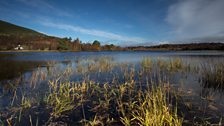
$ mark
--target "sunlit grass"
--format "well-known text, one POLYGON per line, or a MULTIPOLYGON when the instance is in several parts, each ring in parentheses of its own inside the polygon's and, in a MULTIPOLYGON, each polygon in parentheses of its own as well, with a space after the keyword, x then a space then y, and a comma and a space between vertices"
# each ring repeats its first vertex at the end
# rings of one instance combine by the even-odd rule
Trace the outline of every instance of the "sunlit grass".
POLYGON ((59 83, 58 80, 54 80, 56 81, 50 81, 49 84, 50 88, 49 95, 47 97, 47 104, 53 106, 53 110, 51 114, 54 116, 60 116, 63 112, 71 110, 75 107, 74 103, 75 97, 74 90, 71 86, 69 82, 65 83, 59 83))
MULTIPOLYGON (((79 83, 70 82, 66 82, 62 83, 57 80, 55 81, 50 81, 49 83, 50 89, 49 94, 47 97, 47 104, 53 107, 51 115, 55 117, 60 117, 63 113, 67 111, 71 111, 74 109, 83 109, 83 104, 88 103, 89 106, 91 106, 90 110, 96 114, 92 121, 87 119, 84 119, 85 124, 89 124, 90 125, 106 123, 106 121, 110 116, 110 110, 118 114, 120 119, 115 121, 123 123, 125 125, 139 124, 144 125, 170 125, 172 124, 179 125, 182 123, 181 118, 178 117, 176 111, 169 107, 167 102, 166 93, 167 93, 164 88, 160 86, 152 89, 145 89, 145 91, 135 89, 136 87, 134 80, 123 84, 117 84, 115 85, 106 83, 101 86, 91 81, 79 83), (147 118, 141 119, 146 116, 153 120, 150 120, 147 118), (145 123, 147 122, 151 122, 151 124, 145 123), (111 106, 114 106, 112 110, 111 106)), ((84 110, 83 116, 88 110, 84 110)))
POLYGON ((30 108, 31 106, 31 100, 23 95, 21 101, 21 105, 22 109, 30 108))
POLYGON ((131 120, 135 120, 138 125, 148 126, 157 125, 178 126, 182 125, 182 123, 183 119, 178 116, 177 113, 177 109, 178 108, 169 106, 169 103, 167 103, 167 99, 166 92, 162 87, 158 87, 154 88, 151 88, 153 89, 149 92, 143 93, 142 100, 141 98, 141 103, 138 105, 136 105, 136 108, 132 110, 133 119, 131 120))
MULTIPOLYGON (((44 85, 46 88, 43 93, 42 97, 44 96, 42 103, 42 107, 46 107, 45 110, 48 111, 50 116, 45 125, 48 125, 58 120, 62 120, 65 118, 72 118, 75 114, 79 114, 79 119, 75 120, 77 124, 94 126, 95 125, 124 125, 128 126, 130 125, 153 126, 161 125, 170 126, 179 126, 183 124, 184 120, 183 116, 178 114, 178 104, 173 103, 173 98, 177 99, 178 92, 172 91, 173 90, 170 85, 168 79, 164 79, 162 75, 170 76, 177 72, 182 72, 191 68, 183 63, 182 59, 178 58, 169 59, 153 58, 145 57, 140 63, 140 69, 136 69, 136 64, 118 63, 114 63, 110 57, 102 57, 99 59, 77 60, 75 65, 69 64, 65 67, 61 68, 55 63, 49 63, 47 68, 43 70, 39 68, 34 72, 32 74, 29 82, 29 95, 33 91, 39 89, 38 87, 44 85), (112 76, 109 76, 110 81, 90 80, 88 76, 91 74, 107 74, 106 73, 112 76), (77 81, 69 79, 75 75, 79 75, 83 78, 77 81), (115 68, 122 73, 116 75, 111 73, 115 68), (41 84, 44 80, 45 83, 41 84)), ((40 101, 34 96, 22 95, 17 96, 17 90, 14 91, 11 106, 13 107, 17 107, 14 105, 17 100, 21 100, 19 106, 24 110, 28 110, 35 106, 38 106, 40 101)), ((223 84, 223 66, 217 66, 204 72, 206 73, 203 81, 207 80, 208 81, 223 84)), ((15 118, 19 118, 15 114, 2 123, 4 123, 12 125, 17 122, 15 118)), ((22 120, 22 111, 15 111, 11 113, 16 113, 20 112, 19 116, 22 120)), ((29 115, 29 123, 33 124, 33 117, 29 115)), ((38 125, 38 119, 36 123, 38 125)))

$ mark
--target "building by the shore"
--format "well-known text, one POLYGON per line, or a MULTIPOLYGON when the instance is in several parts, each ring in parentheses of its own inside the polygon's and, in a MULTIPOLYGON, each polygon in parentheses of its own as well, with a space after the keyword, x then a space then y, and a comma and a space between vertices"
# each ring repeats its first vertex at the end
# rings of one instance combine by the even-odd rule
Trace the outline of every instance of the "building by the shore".
POLYGON ((17 50, 23 50, 24 48, 20 45, 19 45, 13 49, 17 50))

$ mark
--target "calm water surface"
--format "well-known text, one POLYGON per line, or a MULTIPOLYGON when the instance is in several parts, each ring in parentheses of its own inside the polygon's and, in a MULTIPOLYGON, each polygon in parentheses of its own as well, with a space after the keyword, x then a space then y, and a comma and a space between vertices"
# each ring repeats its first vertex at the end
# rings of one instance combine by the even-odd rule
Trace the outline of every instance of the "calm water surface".
POLYGON ((0 80, 6 80, 11 79, 27 72, 29 72, 33 70, 38 67, 45 67, 48 62, 56 62, 66 65, 66 63, 70 62, 75 64, 76 61, 82 59, 86 59, 99 58, 103 56, 112 57, 114 62, 121 63, 126 63, 137 64, 142 61, 142 59, 146 57, 150 57, 155 59, 160 58, 166 59, 168 60, 177 57, 181 58, 185 63, 192 64, 199 64, 209 62, 213 62, 222 63, 224 58, 224 52, 218 51, 146 51, 132 52, 127 51, 125 52, 0 52, 0 80))
MULTIPOLYGON (((29 78, 32 72, 38 69, 48 69, 47 65, 51 62, 53 62, 61 67, 62 69, 67 67, 69 65, 72 67, 76 67, 77 61, 81 59, 89 59, 110 57, 114 63, 122 63, 133 64, 137 66, 139 65, 143 58, 148 57, 155 59, 161 58, 167 60, 178 57, 182 60, 184 64, 188 64, 198 66, 202 64, 215 64, 224 63, 224 52, 214 51, 147 51, 131 52, 125 52, 0 52, 0 94, 3 95, 6 88, 10 81, 20 76, 24 76, 24 78, 29 78)), ((177 88, 181 87, 181 89, 190 94, 183 96, 184 102, 194 102, 195 105, 202 107, 206 105, 206 107, 211 108, 211 113, 215 113, 219 116, 224 116, 224 96, 223 98, 224 91, 208 87, 203 87, 197 75, 191 72, 183 75, 178 73, 173 75, 170 79, 170 83, 173 83, 177 88), (206 101, 202 100, 207 96, 212 97, 212 101, 206 101)), ((0 99, 0 106, 7 105, 6 101, 0 99)), ((99 75, 95 78, 105 78, 109 76, 99 75)), ((74 76, 71 80, 79 80, 76 78, 82 78, 79 76, 74 76)), ((117 70, 113 72, 118 72, 117 70)), ((17 85, 18 87, 21 85, 17 85)))

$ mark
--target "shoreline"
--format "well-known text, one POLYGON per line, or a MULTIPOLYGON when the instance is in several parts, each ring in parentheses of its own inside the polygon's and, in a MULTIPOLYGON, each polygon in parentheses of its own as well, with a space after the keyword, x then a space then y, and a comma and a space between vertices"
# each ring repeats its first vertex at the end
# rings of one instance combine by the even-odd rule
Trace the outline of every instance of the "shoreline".
POLYGON ((159 51, 170 52, 198 52, 202 51, 217 52, 224 52, 224 50, 178 50, 162 49, 154 49, 150 50, 108 50, 92 51, 93 50, 85 51, 80 51, 64 50, 1 50, 0 53, 3 52, 155 52, 159 51))

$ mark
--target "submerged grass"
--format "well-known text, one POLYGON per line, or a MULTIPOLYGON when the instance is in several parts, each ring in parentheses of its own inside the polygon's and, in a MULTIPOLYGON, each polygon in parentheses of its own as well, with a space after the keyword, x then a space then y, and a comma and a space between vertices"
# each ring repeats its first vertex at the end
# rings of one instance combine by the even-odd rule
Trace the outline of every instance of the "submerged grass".
POLYGON ((204 63, 202 66, 201 76, 202 75, 201 79, 202 83, 205 88, 212 88, 216 90, 224 90, 224 65, 222 62, 221 64, 217 64, 213 65, 209 64, 205 65, 204 63))
POLYGON ((147 126, 154 125, 165 125, 170 126, 174 125, 178 126, 182 124, 182 118, 177 116, 177 110, 170 107, 166 96, 167 93, 163 86, 154 87, 151 89, 146 89, 145 91, 137 90, 135 88, 135 82, 116 85, 108 84, 107 83, 102 86, 98 85, 92 81, 88 82, 76 83, 71 82, 59 83, 56 81, 54 82, 49 82, 49 85, 51 85, 50 92, 47 98, 47 102, 52 108, 52 116, 59 118, 63 117, 62 115, 69 111, 76 110, 82 110, 85 108, 82 106, 89 106, 89 110, 84 110, 82 115, 84 115, 89 111, 93 112, 95 116, 84 116, 83 120, 85 125, 101 125, 109 123, 110 117, 117 118, 112 122, 117 122, 121 124, 128 125, 143 125, 147 126))
POLYGON ((53 106, 52 116, 60 116, 63 112, 71 110, 74 108, 73 101, 74 103, 74 95, 70 93, 74 90, 70 89, 70 84, 68 83, 63 83, 65 84, 60 83, 59 84, 57 80, 55 81, 50 81, 49 83, 50 89, 50 93, 47 97, 47 104, 53 106))
MULTIPOLYGON (((150 58, 145 57, 140 64, 140 69, 136 69, 135 65, 125 64, 126 63, 114 64, 111 58, 106 57, 101 59, 93 59, 76 62, 75 68, 71 65, 61 70, 51 67, 47 67, 47 70, 41 71, 39 68, 37 72, 33 72, 29 82, 31 91, 37 90, 40 82, 47 81, 47 92, 44 92, 42 104, 45 108, 43 110, 49 112, 48 122, 42 122, 38 119, 35 121, 33 116, 29 115, 28 124, 33 125, 34 122, 40 125, 53 125, 58 122, 63 122, 63 124, 87 125, 91 126, 100 125, 124 125, 129 126, 133 125, 148 126, 156 126, 160 125, 169 126, 179 126, 183 124, 184 118, 180 114, 176 101, 178 93, 175 93, 169 83, 169 80, 164 79, 164 73, 170 76, 175 72, 183 71, 189 68, 189 66, 184 65, 183 61, 179 58, 175 58, 171 60, 164 60, 159 58, 155 60, 150 58), (100 80, 89 79, 89 73, 102 75, 106 73, 110 73, 110 81, 105 82, 98 81, 100 80), (74 74, 83 76, 83 78, 76 81, 70 79, 74 74), (115 67, 122 74, 111 74, 115 67)), ((203 80, 207 79, 207 82, 216 82, 223 85, 223 66, 218 66, 203 72, 207 73, 203 80), (216 78, 212 76, 216 74, 216 78)), ((31 98, 22 94, 20 107, 24 110, 30 109, 39 105, 33 103, 38 103, 38 99, 31 98)), ((7 116, 6 121, 1 122, 9 125, 18 124, 15 120, 16 116, 7 116)), ((16 91, 13 95, 12 106, 18 97, 16 91)), ((21 117, 22 111, 20 111, 19 118, 24 119, 21 117)), ((18 111, 14 111, 14 113, 18 113, 18 111)))
POLYGON ((144 93, 142 97, 143 97, 141 100, 141 104, 137 105, 135 109, 132 112, 133 117, 132 120, 136 120, 137 122, 136 124, 144 126, 162 125, 173 126, 178 126, 182 125, 183 118, 178 117, 177 113, 177 109, 175 106, 173 111, 173 108, 167 103, 167 99, 166 92, 162 87, 155 87, 157 88, 153 88, 152 91, 144 93))

